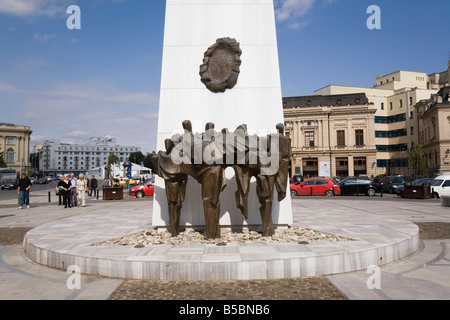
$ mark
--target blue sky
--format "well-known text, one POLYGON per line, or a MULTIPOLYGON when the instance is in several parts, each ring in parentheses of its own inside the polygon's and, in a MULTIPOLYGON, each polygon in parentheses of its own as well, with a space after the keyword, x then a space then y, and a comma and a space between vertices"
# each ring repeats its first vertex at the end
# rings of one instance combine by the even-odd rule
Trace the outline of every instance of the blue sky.
MULTIPOLYGON (((30 126, 33 131, 32 146, 46 139, 60 139, 65 142, 82 143, 92 136, 114 135, 120 144, 140 146, 145 153, 155 150, 164 24, 165 0, 0 0, 0 121, 30 126), (81 30, 67 30, 67 7, 74 4, 81 7, 81 30)), ((448 38, 450 27, 450 1, 436 0, 422 1, 394 0, 275 0, 282 89, 284 96, 312 95, 314 91, 330 84, 373 87, 377 76, 400 70, 421 71, 429 74, 446 70, 450 49, 448 38), (381 30, 370 30, 365 26, 369 15, 365 12, 370 5, 378 5, 381 9, 381 30)))

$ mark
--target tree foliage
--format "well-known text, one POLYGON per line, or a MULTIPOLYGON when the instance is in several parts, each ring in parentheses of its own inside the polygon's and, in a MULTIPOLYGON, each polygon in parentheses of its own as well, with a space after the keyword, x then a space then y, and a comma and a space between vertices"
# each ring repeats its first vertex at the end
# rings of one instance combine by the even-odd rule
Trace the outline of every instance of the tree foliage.
POLYGON ((427 177, 429 176, 429 172, 430 162, 424 154, 423 151, 423 145, 419 145, 413 149, 410 154, 409 168, 412 175, 418 177, 427 177))
POLYGON ((1 152, 0 155, 0 168, 6 168, 7 166, 6 162, 4 158, 4 152, 1 152))
POLYGON ((116 166, 120 166, 120 161, 118 157, 113 153, 111 153, 108 158, 107 165, 106 169, 109 177, 112 177, 113 166, 118 165, 116 166))

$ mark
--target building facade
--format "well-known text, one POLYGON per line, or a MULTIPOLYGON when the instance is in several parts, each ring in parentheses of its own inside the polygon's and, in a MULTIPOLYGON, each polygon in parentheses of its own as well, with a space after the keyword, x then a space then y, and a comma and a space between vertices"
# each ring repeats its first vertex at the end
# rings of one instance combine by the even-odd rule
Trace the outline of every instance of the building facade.
POLYGON ((426 73, 405 71, 398 71, 387 75, 376 77, 376 85, 372 88, 340 86, 331 85, 315 91, 315 95, 327 95, 361 93, 365 93, 370 103, 373 103, 376 109, 375 118, 375 143, 378 154, 376 168, 376 175, 385 174, 389 175, 396 174, 409 174, 409 154, 415 147, 418 143, 418 129, 416 125, 417 116, 415 107, 416 103, 424 99, 429 99, 432 94, 436 94, 438 90, 429 88, 429 78, 426 73))
POLYGON ((365 175, 372 176, 376 175, 377 153, 375 142, 375 119, 376 107, 370 103, 365 94, 347 94, 343 95, 312 96, 284 98, 283 102, 286 132, 291 140, 293 156, 291 160, 291 175, 300 174, 306 178, 321 176, 325 177, 336 176, 343 177, 365 175))
POLYGON ((24 172, 28 174, 30 169, 30 159, 29 155, 30 151, 30 139, 32 132, 29 126, 16 125, 5 123, 0 123, 0 153, 2 153, 5 161, 8 168, 14 169, 18 172, 24 172))
POLYGON ((429 169, 430 174, 441 172, 450 172, 450 86, 442 88, 438 94, 432 96, 431 99, 423 100, 416 104, 415 108, 418 115, 417 119, 418 135, 418 142, 422 147, 423 156, 429 169))
POLYGON ((430 89, 439 90, 445 87, 450 86, 450 59, 448 62, 448 67, 447 71, 445 71, 438 73, 434 73, 428 76, 428 88, 430 89))
POLYGON ((70 172, 86 172, 94 168, 106 166, 109 155, 114 154, 119 158, 120 162, 127 160, 133 152, 139 152, 141 148, 134 146, 124 146, 118 145, 115 138, 103 137, 90 138, 86 144, 77 144, 63 143, 59 140, 45 140, 42 147, 39 152, 39 171, 45 175, 55 175, 70 172))

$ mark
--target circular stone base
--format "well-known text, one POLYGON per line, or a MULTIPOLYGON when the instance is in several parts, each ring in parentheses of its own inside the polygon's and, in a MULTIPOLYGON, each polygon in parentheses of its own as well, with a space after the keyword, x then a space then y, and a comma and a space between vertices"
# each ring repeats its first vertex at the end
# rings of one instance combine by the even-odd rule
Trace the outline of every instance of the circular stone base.
POLYGON ((24 250, 30 259, 42 265, 65 270, 72 265, 78 266, 82 273, 86 274, 126 279, 181 280, 234 280, 271 279, 305 277, 334 274, 366 269, 370 266, 378 266, 388 264, 411 255, 419 249, 419 231, 417 226, 409 222, 383 218, 365 213, 361 214, 357 212, 337 213, 329 212, 315 215, 314 219, 295 213, 304 227, 352 239, 355 241, 318 241, 294 243, 273 242, 265 243, 230 243, 225 246, 218 246, 214 244, 180 245, 158 245, 142 247, 128 246, 92 246, 94 244, 110 240, 125 235, 140 232, 149 227, 148 210, 142 211, 136 210, 127 212, 121 211, 80 215, 44 224, 28 232, 24 240, 24 250))

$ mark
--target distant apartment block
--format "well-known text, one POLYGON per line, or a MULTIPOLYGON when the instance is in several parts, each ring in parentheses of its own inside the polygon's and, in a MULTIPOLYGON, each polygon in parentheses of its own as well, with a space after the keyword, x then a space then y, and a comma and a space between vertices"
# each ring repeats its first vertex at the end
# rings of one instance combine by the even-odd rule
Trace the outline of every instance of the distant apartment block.
POLYGON ((54 175, 69 172, 85 172, 92 169, 106 166, 108 158, 110 154, 115 154, 119 159, 122 162, 128 159, 131 153, 139 152, 141 148, 134 146, 126 146, 118 145, 115 138, 105 137, 94 137, 89 139, 86 144, 76 144, 64 143, 59 140, 45 140, 39 152, 39 171, 43 172, 47 175, 54 175))

